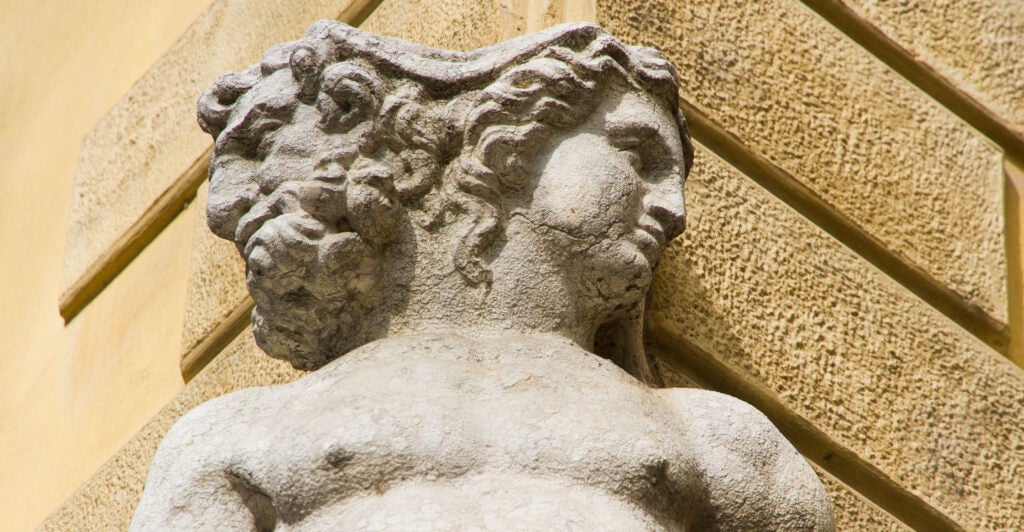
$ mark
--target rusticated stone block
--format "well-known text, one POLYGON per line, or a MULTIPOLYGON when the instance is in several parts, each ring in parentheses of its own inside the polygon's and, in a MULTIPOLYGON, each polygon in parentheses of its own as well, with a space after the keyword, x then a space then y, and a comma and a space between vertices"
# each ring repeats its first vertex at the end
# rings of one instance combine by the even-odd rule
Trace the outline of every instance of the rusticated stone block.
POLYGON ((226 69, 240 69, 257 60, 271 44, 300 36, 311 21, 325 17, 335 17, 354 1, 342 0, 268 0, 257 2, 219 1, 210 6, 172 47, 161 57, 85 138, 75 180, 65 257, 63 289, 67 290, 192 164, 202 157, 210 142, 194 122, 196 96, 226 69))
POLYGON ((186 354, 205 338, 244 301, 247 294, 245 286, 245 266, 236 249, 231 243, 215 236, 207 227, 205 209, 209 186, 204 184, 199 190, 195 201, 200 207, 195 224, 189 275, 188 300, 182 337, 182 355, 186 354))
POLYGON ((455 50, 468 50, 496 43, 503 39, 502 24, 502 4, 495 0, 447 0, 427 2, 412 0, 388 0, 382 3, 359 27, 371 33, 395 37, 434 47, 455 50))
POLYGON ((999 151, 984 138, 796 0, 741 2, 603 1, 598 2, 598 22, 625 40, 661 49, 675 62, 681 74, 681 92, 687 99, 706 109, 710 117, 791 174, 872 235, 999 320, 1006 321, 1007 309, 999 151))
POLYGON ((841 0, 841 4, 847 5, 912 54, 914 58, 927 64, 962 90, 1011 123, 1017 132, 1024 132, 1024 63, 1020 59, 1024 54, 1024 5, 1014 0, 978 0, 967 2, 909 2, 894 0, 841 0))
POLYGON ((910 532, 910 528, 889 514, 880 509, 843 484, 834 477, 820 468, 813 466, 815 471, 821 479, 830 497, 833 507, 836 528, 839 532, 871 531, 910 532))
POLYGON ((1019 421, 1024 415, 1024 373, 984 345, 706 150, 698 149, 695 173, 686 185, 690 220, 688 231, 669 247, 656 275, 649 317, 652 327, 676 332, 750 377, 770 387, 789 408, 874 465, 898 483, 968 528, 1015 529, 1022 528, 1024 480, 1017 472, 1024 464, 1024 430, 1019 421))
POLYGON ((159 443, 173 423, 186 412, 205 401, 232 391, 255 386, 265 386, 290 382, 303 374, 287 364, 271 359, 256 347, 251 334, 247 332, 240 336, 148 423, 97 472, 40 526, 40 530, 53 531, 80 530, 126 530, 143 489, 150 463, 159 443))

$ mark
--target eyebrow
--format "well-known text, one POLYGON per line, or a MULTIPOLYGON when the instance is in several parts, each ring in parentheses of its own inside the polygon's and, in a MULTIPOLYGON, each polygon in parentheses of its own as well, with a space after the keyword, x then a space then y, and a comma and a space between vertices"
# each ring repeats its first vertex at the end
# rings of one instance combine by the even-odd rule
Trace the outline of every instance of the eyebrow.
POLYGON ((662 150, 670 151, 667 141, 661 134, 661 128, 656 124, 650 122, 638 121, 627 121, 609 120, 605 122, 604 129, 607 134, 614 140, 624 140, 635 141, 639 143, 645 143, 649 141, 654 140, 662 150))

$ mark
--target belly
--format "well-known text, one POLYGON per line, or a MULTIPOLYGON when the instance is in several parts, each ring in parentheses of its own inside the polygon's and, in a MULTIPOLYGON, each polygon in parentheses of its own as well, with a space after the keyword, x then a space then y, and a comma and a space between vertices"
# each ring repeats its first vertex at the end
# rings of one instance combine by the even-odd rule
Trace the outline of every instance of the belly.
POLYGON ((382 493, 357 496, 323 506, 313 514, 290 526, 278 526, 280 530, 307 531, 350 529, 357 530, 519 530, 564 529, 627 531, 664 528, 638 507, 594 488, 552 479, 542 479, 519 475, 479 474, 442 482, 417 479, 395 486, 382 493))

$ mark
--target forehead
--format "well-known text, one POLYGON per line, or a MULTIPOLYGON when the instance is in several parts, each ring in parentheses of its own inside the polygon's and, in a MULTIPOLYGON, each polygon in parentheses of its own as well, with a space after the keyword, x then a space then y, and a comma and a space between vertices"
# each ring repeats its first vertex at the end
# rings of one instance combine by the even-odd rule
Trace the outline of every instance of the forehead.
POLYGON ((251 126, 254 119, 282 114, 287 112, 295 105, 295 83, 288 69, 281 69, 262 79, 239 98, 224 130, 230 130, 246 126, 251 126))

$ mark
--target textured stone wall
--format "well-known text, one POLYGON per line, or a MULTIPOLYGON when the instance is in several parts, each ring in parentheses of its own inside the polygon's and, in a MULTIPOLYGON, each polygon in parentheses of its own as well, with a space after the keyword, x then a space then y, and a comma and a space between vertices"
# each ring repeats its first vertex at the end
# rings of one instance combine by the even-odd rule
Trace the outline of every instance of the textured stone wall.
POLYGON ((297 37, 317 17, 337 18, 373 31, 439 47, 468 50, 565 20, 595 20, 629 43, 655 46, 667 53, 680 69, 682 106, 698 143, 696 166, 688 184, 689 230, 672 244, 656 276, 647 335, 671 385, 706 387, 739 396, 767 413, 821 475, 836 508, 839 530, 1024 529, 1019 469, 1024 466, 1024 374, 1012 361, 1022 362, 1021 221, 1024 36, 1024 7, 1008 0, 936 3, 847 0, 799 0, 685 2, 625 0, 267 0, 251 2, 150 3, 122 13, 104 1, 90 13, 30 10, 31 2, 2 8, 0 48, 16 59, 0 65, 0 84, 11 103, 0 104, 0 141, 5 148, 0 174, 7 191, 0 203, 0 241, 14 244, 16 261, 0 261, 0 287, 19 305, 0 304, 0 368, 9 379, 0 394, 0 510, 11 529, 120 529, 129 520, 156 445, 173 420, 199 402, 237 388, 288 381, 299 373, 258 353, 251 343, 242 268, 232 245, 208 234, 201 210, 209 143, 193 123, 194 98, 222 71, 249 65, 272 43, 297 37), (78 27, 89 20, 110 30, 101 38, 78 27), (55 26, 68 33, 44 38, 29 30, 55 26), (59 77, 47 82, 38 65, 59 77), (122 24, 130 16, 146 24, 122 24))

